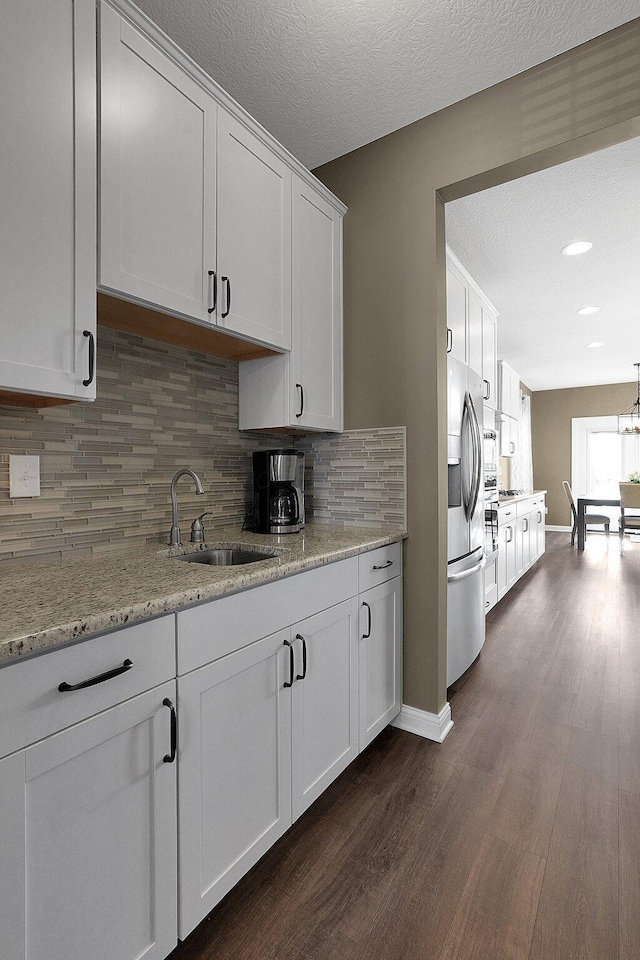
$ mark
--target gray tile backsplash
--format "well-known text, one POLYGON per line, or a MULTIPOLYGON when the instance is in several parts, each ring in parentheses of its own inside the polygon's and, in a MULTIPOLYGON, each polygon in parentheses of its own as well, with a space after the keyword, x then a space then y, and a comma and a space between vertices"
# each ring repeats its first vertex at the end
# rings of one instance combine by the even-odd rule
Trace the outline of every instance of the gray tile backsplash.
POLYGON ((295 445, 305 453, 305 498, 308 515, 316 522, 341 523, 351 526, 376 526, 388 528, 406 528, 406 429, 401 427, 347 431, 340 435, 317 435, 298 440, 295 445))
POLYGON ((369 430, 300 438, 270 434, 246 434, 238 432, 238 364, 100 327, 97 341, 98 399, 93 403, 73 403, 40 411, 0 406, 0 558, 13 560, 86 555, 117 549, 126 543, 165 542, 170 526, 169 484, 176 470, 187 465, 200 476, 207 495, 198 498, 188 477, 179 482, 179 510, 184 540, 188 537, 190 521, 206 509, 214 514, 206 518, 208 533, 228 523, 241 522, 250 500, 252 450, 281 445, 295 445, 307 454, 308 516, 314 520, 364 526, 404 526, 404 428, 369 430), (41 497, 30 499, 9 499, 8 458, 10 454, 40 454, 41 497))

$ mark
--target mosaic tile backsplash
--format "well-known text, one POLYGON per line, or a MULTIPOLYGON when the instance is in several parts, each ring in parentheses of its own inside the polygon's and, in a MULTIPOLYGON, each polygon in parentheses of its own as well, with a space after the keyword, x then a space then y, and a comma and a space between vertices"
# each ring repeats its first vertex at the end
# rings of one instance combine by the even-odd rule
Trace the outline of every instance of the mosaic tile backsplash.
POLYGON ((316 522, 341 523, 351 526, 377 526, 385 528, 406 529, 406 429, 401 427, 348 431, 339 435, 323 435, 307 437, 296 442, 295 446, 305 452, 305 501, 308 514, 316 522))
POLYGON ((93 403, 73 403, 38 411, 0 406, 0 559, 14 561, 86 555, 115 550, 128 543, 165 542, 171 523, 169 489, 172 476, 180 467, 189 466, 201 479, 207 495, 197 497, 189 478, 180 479, 178 501, 183 540, 187 541, 191 519, 206 510, 213 514, 205 519, 208 539, 217 528, 242 521, 251 498, 251 456, 252 450, 292 444, 308 453, 308 500, 308 519, 357 525, 404 526, 404 431, 352 431, 339 436, 321 435, 312 438, 238 432, 238 364, 100 327, 97 339, 98 399, 93 403), (41 497, 31 499, 9 499, 8 458, 11 453, 40 455, 41 497))

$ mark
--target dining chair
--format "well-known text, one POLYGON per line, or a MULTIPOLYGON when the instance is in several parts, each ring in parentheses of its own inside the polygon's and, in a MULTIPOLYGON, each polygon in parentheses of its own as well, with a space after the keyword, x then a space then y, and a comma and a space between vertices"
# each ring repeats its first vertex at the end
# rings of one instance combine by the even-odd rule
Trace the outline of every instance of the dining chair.
POLYGON ((625 482, 620 482, 619 486, 620 492, 620 497, 621 515, 619 519, 619 531, 620 553, 624 553, 624 533, 628 530, 636 533, 640 533, 640 515, 624 513, 628 510, 640 511, 640 484, 625 482))
MULTIPOLYGON (((571 534, 571 545, 574 545, 578 527, 578 515, 577 508, 571 486, 568 481, 563 481, 562 485, 570 505, 573 519, 573 524, 571 534)), ((587 534, 587 525, 603 525, 608 539, 610 532, 610 517, 605 515, 585 513, 585 541, 587 534)))

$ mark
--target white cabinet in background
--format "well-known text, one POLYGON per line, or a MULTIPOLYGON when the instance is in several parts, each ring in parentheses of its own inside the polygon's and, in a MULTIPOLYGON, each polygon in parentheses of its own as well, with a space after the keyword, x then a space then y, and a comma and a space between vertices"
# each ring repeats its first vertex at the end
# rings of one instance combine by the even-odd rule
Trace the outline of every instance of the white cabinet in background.
POLYGON ((500 455, 509 457, 518 455, 519 451, 519 421, 509 416, 502 414, 499 419, 500 455))
POLYGON ((178 679, 180 729, 180 938, 184 938, 291 825, 291 710, 289 629, 257 641, 178 679))
POLYGON ((498 580, 497 582, 498 570, 497 557, 488 561, 484 571, 485 601, 485 615, 495 606, 498 599, 498 580))
POLYGON ((102 289, 202 322, 211 322, 212 286, 208 271, 215 271, 216 241, 216 145, 217 104, 199 84, 105 2, 100 4, 101 166, 100 199, 100 259, 99 282, 102 289))
POLYGON ((402 696, 402 578, 397 577, 360 594, 359 687, 359 750, 364 749, 377 735, 401 710, 402 696))
POLYGON ((500 399, 499 408, 503 414, 516 420, 520 420, 521 402, 520 380, 519 376, 507 362, 503 360, 500 364, 500 399))
POLYGON ((343 418, 342 345, 342 215, 316 191, 295 175, 293 181, 293 251, 292 348, 290 354, 247 361, 239 366, 239 425, 241 430, 285 427, 303 430, 341 431, 343 418))
POLYGON ((482 317, 482 375, 484 382, 484 405, 494 411, 497 409, 498 394, 497 349, 497 317, 485 306, 482 317))
POLYGON ((447 352, 453 357, 467 364, 467 306, 468 283, 465 276, 452 261, 449 255, 447 261, 447 319, 448 335, 447 352))
POLYGON ((496 369, 496 323, 497 313, 492 305, 452 251, 447 247, 447 352, 466 364, 484 380, 485 402, 495 410, 497 396, 496 369))
POLYGON ((19 394, 90 400, 95 398, 96 171, 95 8, 93 0, 25 0, 4 5, 0 45, 0 87, 3 91, 2 154, 3 172, 0 235, 0 389, 19 394))
POLYGON ((546 511, 544 494, 538 494, 532 497, 506 504, 501 504, 498 510, 498 524, 497 593, 498 601, 524 573, 531 568, 544 552, 545 546, 545 517, 546 511))

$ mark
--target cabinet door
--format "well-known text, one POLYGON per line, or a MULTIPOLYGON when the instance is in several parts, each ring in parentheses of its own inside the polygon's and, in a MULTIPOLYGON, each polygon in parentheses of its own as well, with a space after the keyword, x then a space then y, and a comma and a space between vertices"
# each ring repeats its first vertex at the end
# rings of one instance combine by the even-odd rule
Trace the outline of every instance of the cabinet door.
POLYGON ((290 425, 300 427, 307 427, 336 431, 342 431, 342 216, 307 184, 295 176, 293 204, 293 317, 289 391, 290 425))
POLYGON ((484 308, 482 322, 482 352, 483 356, 482 367, 482 376, 484 380, 485 394, 484 404, 495 411, 497 407, 497 325, 496 318, 484 308))
POLYGON ((396 578, 360 594, 359 685, 359 751, 363 750, 400 711, 402 702, 402 578, 396 578))
POLYGON ((54 735, 0 762, 0 795, 4 815, 0 819, 0 892, 3 896, 0 926, 3 955, 18 960, 163 960, 176 944, 176 763, 162 762, 170 753, 170 711, 162 704, 165 697, 173 701, 175 686, 173 681, 54 735))
POLYGON ((508 524, 500 527, 498 537, 498 556, 496 561, 497 567, 497 577, 498 599, 501 599, 509 589, 509 574, 508 565, 509 545, 510 541, 513 537, 513 527, 508 524))
POLYGON ((291 681, 287 630, 263 639, 178 679, 180 721, 180 853, 180 938, 184 938, 291 824, 291 689, 283 685, 291 681))
POLYGON ((0 194, 2 214, 0 228, 0 389, 32 394, 95 399, 95 377, 85 386, 82 381, 89 378, 90 336, 95 337, 96 181, 95 10, 92 0, 23 0, 3 5, 3 20, 0 35, 0 86, 3 96, 0 160, 4 173, 0 194))
POLYGON ((215 270, 216 104, 195 81, 105 3, 101 7, 101 116, 100 285, 113 292, 154 305, 167 312, 209 322, 209 270, 215 270))
POLYGON ((220 108, 218 127, 217 251, 218 291, 216 316, 218 324, 227 330, 287 350, 291 347, 291 170, 238 120, 220 108))
POLYGON ((467 293, 468 287, 465 279, 449 261, 447 261, 447 324, 449 332, 448 352, 453 357, 467 363, 467 293))
POLYGON ((292 690, 292 796, 293 820, 297 819, 324 790, 346 767, 358 753, 358 724, 357 599, 353 598, 291 627, 291 638, 295 645, 296 661, 296 678, 292 690))
MULTIPOLYGON (((484 377, 483 370, 483 321, 484 307, 473 288, 469 285, 468 292, 468 315, 467 332, 468 354, 468 364, 480 377, 484 377)), ((485 386, 485 397, 486 395, 486 383, 485 386)))

